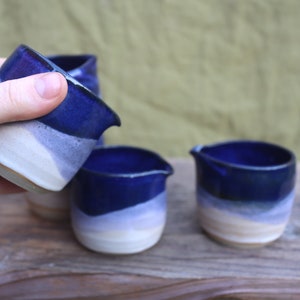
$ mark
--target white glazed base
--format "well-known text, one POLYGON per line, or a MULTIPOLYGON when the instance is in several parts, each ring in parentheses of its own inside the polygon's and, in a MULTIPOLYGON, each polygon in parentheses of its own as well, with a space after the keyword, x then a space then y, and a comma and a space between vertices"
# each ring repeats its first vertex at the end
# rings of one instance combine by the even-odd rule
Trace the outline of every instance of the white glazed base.
POLYGON ((135 206, 98 216, 89 216, 82 212, 73 203, 72 208, 72 222, 73 230, 79 242, 89 249, 98 252, 110 254, 131 254, 141 252, 155 245, 161 237, 166 223, 166 212, 165 193, 162 193, 153 199, 135 206))
POLYGON ((244 219, 235 215, 213 208, 204 208, 206 209, 198 208, 198 217, 201 225, 205 232, 214 239, 224 244, 235 247, 244 248, 252 248, 261 247, 274 241, 281 236, 286 226, 286 223, 276 224, 267 224, 244 219))
POLYGON ((25 193, 25 197, 27 201, 29 207, 31 211, 40 217, 47 220, 54 221, 62 221, 70 219, 70 189, 69 185, 61 191, 57 192, 51 192, 39 193, 29 192, 25 193))
POLYGON ((9 168, 5 166, 0 163, 0 176, 15 184, 28 191, 42 193, 49 191, 45 189, 36 184, 28 179, 24 176, 9 168))
POLYGON ((76 229, 77 228, 73 227, 74 232, 79 242, 89 249, 94 251, 99 252, 110 254, 131 254, 138 253, 150 248, 156 244, 159 240, 163 232, 164 226, 160 226, 160 227, 149 230, 137 231, 138 230, 126 231, 113 231, 106 234, 100 231, 89 232, 76 229))
POLYGON ((248 203, 220 199, 200 189, 198 192, 198 216, 200 225, 209 236, 222 243, 230 246, 244 248, 250 248, 261 247, 274 241, 282 235, 288 222, 294 200, 295 192, 293 191, 279 202, 275 204, 265 203, 260 203, 255 201, 248 203))
POLYGON ((68 135, 51 128, 37 121, 31 121, 27 122, 22 122, 0 125, 0 175, 14 183, 29 191, 33 191, 42 192, 46 190, 53 191, 58 191, 62 190, 75 174, 87 157, 89 153, 86 149, 92 149, 96 143, 96 140, 80 138, 68 135))

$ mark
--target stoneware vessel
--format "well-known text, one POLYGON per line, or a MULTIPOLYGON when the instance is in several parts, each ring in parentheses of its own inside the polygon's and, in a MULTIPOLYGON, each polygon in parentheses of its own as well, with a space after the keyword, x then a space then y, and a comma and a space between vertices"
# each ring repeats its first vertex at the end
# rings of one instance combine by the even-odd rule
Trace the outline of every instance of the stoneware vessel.
POLYGON ((0 82, 15 79, 38 73, 56 71, 64 75, 68 83, 68 94, 62 103, 50 113, 38 119, 1 125, 0 130, 0 175, 28 190, 35 191, 58 191, 65 187, 75 174, 89 155, 104 131, 111 126, 120 124, 120 118, 105 103, 92 92, 81 84, 70 75, 47 58, 29 47, 21 44, 7 59, 0 69, 0 82))
POLYGON ((279 238, 282 234, 288 222, 294 199, 295 193, 296 159, 294 154, 289 150, 277 145, 259 141, 238 140, 225 142, 206 146, 197 145, 190 151, 195 160, 197 178, 196 182, 198 213, 200 223, 203 229, 212 237, 219 241, 232 246, 243 247, 256 247, 265 245, 279 238))
MULTIPOLYGON (((97 56, 90 54, 69 55, 65 54, 66 55, 58 55, 48 56, 49 59, 58 66, 87 88, 91 90, 95 94, 101 97, 100 83, 97 71, 97 56)), ((49 191, 44 193, 28 192, 24 194, 31 210, 37 215, 45 219, 56 221, 68 220, 70 215, 70 184, 69 184, 59 192, 53 192, 49 191)), ((96 145, 103 145, 104 141, 103 136, 101 136, 96 145)))
POLYGON ((151 247, 159 241, 165 226, 167 210, 166 203, 166 178, 173 173, 172 167, 162 158, 157 154, 149 150, 127 146, 103 146, 95 149, 78 173, 73 181, 72 194, 72 224, 75 235, 84 246, 94 251, 113 254, 127 254, 138 253, 151 247))

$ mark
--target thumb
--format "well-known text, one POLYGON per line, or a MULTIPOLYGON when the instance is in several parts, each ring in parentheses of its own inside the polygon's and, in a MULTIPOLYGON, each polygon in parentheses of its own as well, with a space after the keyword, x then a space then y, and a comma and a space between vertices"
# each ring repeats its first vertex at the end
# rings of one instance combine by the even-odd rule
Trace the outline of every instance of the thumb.
POLYGON ((25 120, 39 117, 48 113, 58 106, 66 96, 68 87, 65 77, 59 73, 53 72, 38 74, 14 80, 10 80, 0 83, 0 123, 25 120))

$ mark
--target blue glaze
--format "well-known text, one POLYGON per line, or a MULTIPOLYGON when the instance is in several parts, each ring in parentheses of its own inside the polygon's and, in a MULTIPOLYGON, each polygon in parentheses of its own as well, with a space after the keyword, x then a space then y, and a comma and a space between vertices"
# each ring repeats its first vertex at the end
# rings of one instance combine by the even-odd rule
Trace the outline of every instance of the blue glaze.
MULTIPOLYGON (((75 79, 81 83, 84 86, 91 90, 96 95, 101 98, 102 96, 100 81, 98 76, 97 67, 97 56, 90 54, 80 54, 78 55, 53 55, 48 57, 52 62, 71 75, 75 79)), ((104 145, 104 139, 103 135, 97 140, 97 146, 104 145)))
POLYGON ((196 146, 190 152, 195 159, 197 175, 197 186, 202 188, 212 195, 219 198, 234 201, 253 201, 257 202, 274 201, 279 201, 289 195, 293 189, 295 184, 296 170, 296 158, 292 152, 280 146, 264 142, 243 140, 245 141, 231 141, 202 147, 196 146))
MULTIPOLYGON (((89 89, 100 98, 102 97, 100 82, 97 71, 97 56, 90 54, 82 54, 80 55, 56 55, 48 56, 48 59, 68 73, 75 79, 81 83, 81 84, 89 89)), ((103 135, 97 140, 97 145, 99 146, 104 144, 104 139, 103 135)))
POLYGON ((1 67, 1 75, 0 82, 12 79, 15 79, 39 73, 54 71, 62 73, 68 81, 68 94, 62 103, 54 110, 45 116, 38 119, 42 123, 64 133, 82 138, 98 139, 107 128, 114 125, 120 126, 120 120, 116 113, 111 110, 104 102, 88 89, 77 81, 73 77, 51 61, 34 50, 24 45, 22 45, 17 48, 1 67), (18 61, 18 67, 15 67, 14 61, 18 61))
POLYGON ((77 207, 87 215, 96 216, 134 206, 141 203, 151 200, 161 193, 165 191, 166 177, 173 173, 172 167, 162 158, 153 152, 139 148, 127 146, 97 147, 91 154, 83 166, 77 174, 73 183, 73 200, 77 207))

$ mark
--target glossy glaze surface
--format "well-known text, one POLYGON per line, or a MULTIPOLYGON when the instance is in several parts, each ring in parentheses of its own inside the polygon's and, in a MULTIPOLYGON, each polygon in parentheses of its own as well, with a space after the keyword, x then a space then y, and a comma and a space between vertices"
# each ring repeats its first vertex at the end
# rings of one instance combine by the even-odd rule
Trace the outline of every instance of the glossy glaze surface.
MULTIPOLYGON (((73 77, 75 79, 90 90, 96 95, 101 98, 102 94, 100 82, 100 79, 98 75, 97 64, 97 56, 90 54, 80 54, 76 55, 53 55, 48 57, 51 61, 73 77)), ((97 142, 97 146, 104 145, 104 137, 105 136, 101 135, 97 142)))

